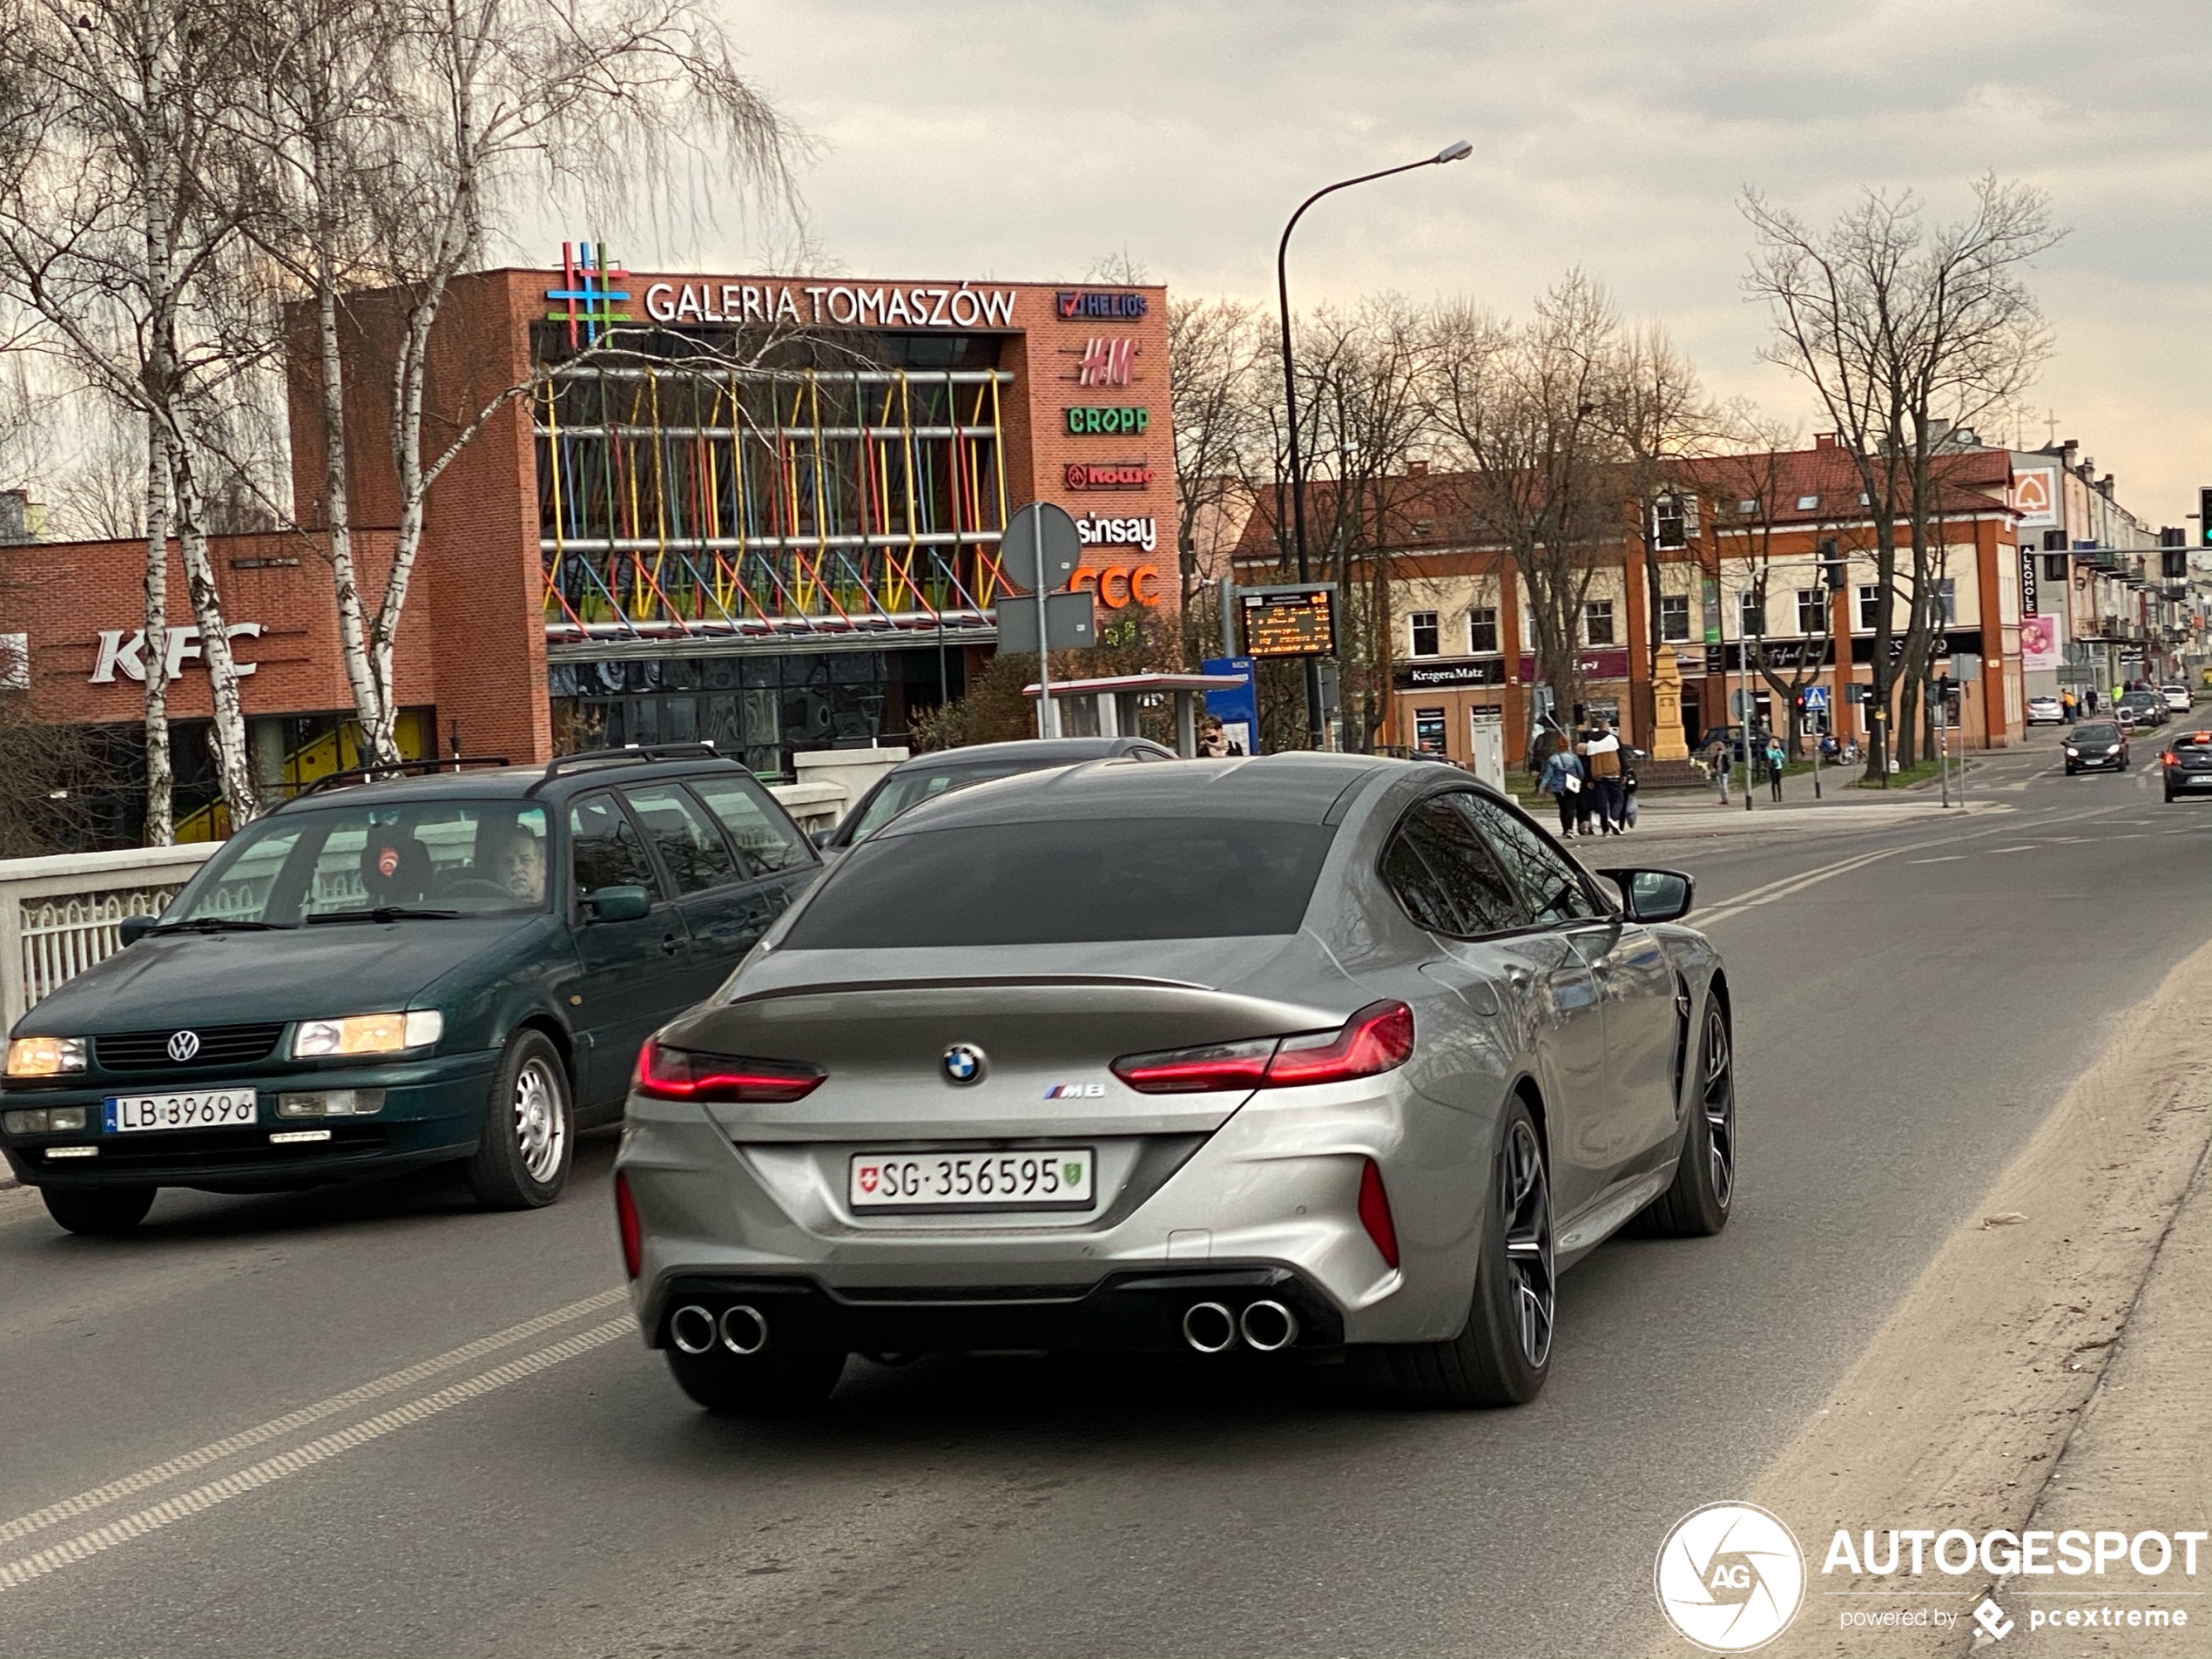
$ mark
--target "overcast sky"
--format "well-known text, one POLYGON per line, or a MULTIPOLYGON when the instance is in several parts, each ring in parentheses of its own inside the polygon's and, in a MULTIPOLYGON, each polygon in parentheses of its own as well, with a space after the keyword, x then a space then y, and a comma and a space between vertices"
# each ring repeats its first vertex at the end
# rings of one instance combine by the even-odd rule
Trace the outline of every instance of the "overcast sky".
MULTIPOLYGON (((1749 239, 1736 203, 1746 185, 1824 222, 1865 185, 1915 188, 1944 216, 1963 209, 1966 181, 1987 168, 2043 185, 2072 235, 2032 273, 2060 347, 2033 397, 2120 483, 2120 499, 2154 523, 2179 523, 2212 474, 2212 9, 2202 0, 1487 0, 1143 3, 1142 0, 726 0, 757 82, 819 143, 803 179, 811 233, 832 265, 852 275, 1063 279, 1122 249, 1175 291, 1271 299, 1273 245, 1290 208, 1318 185, 1472 140, 1473 158, 1343 193, 1308 215, 1291 253, 1294 304, 1393 287, 1419 300, 1453 293, 1514 313, 1560 272, 1579 263, 1609 286, 1626 314, 1663 319, 1713 388, 1814 424, 1797 387, 1757 359, 1764 314, 1739 296, 1749 239)), ((759 246, 733 226, 671 253, 671 263, 707 270, 753 266, 759 246)))

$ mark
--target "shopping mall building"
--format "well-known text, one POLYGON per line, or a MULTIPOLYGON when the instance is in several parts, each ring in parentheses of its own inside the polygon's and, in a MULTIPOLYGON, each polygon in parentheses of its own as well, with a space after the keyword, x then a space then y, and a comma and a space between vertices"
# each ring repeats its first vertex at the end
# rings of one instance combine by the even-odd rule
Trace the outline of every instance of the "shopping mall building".
MULTIPOLYGON (((455 281, 435 327, 423 450, 433 456, 513 388, 437 481, 396 657, 405 748, 532 759, 597 744, 711 739, 763 772, 785 772, 795 750, 902 740, 916 714, 957 695, 995 642, 994 603, 1010 583, 999 546, 1010 512, 1030 501, 1056 501, 1076 518, 1086 549, 1075 583, 1096 590, 1101 619, 1174 606, 1178 599, 1165 293, 1157 287, 697 275, 594 269, 579 255, 556 269, 485 271, 455 281)), ((266 785, 294 785, 353 760, 339 733, 350 711, 321 526, 323 448, 310 359, 294 366, 294 508, 307 531, 217 538, 216 563, 259 774, 266 785)), ((0 665, 31 691, 34 718, 105 728, 125 756, 140 753, 128 729, 143 718, 142 543, 30 544, 8 550, 9 628, 24 636, 0 665)), ((381 591, 400 509, 386 431, 389 354, 358 348, 397 326, 397 305, 372 294, 356 303, 348 409, 352 516, 369 593, 381 591)), ((211 713, 195 634, 172 639, 172 717, 188 725, 211 713)), ((212 796, 202 742, 185 730, 178 741, 180 818, 212 796)), ((182 573, 172 558, 171 617, 185 620, 182 573)))

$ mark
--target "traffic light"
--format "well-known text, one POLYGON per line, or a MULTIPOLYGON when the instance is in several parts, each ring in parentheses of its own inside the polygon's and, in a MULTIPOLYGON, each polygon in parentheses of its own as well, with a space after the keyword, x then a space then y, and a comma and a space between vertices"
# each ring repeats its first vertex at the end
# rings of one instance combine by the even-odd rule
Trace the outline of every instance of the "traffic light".
POLYGON ((2200 487, 2200 509, 2198 516, 2199 546, 2212 546, 2212 487, 2200 487))
POLYGON ((1832 593, 1842 593, 1846 579, 1846 563, 1840 555, 1837 538, 1822 538, 1818 543, 1817 560, 1822 579, 1832 593))

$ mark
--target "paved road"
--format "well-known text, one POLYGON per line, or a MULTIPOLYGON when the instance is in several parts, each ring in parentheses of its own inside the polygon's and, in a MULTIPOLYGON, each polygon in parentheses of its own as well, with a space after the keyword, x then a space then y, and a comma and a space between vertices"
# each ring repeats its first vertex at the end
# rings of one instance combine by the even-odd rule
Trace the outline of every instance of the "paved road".
POLYGON ((858 1366, 823 1417, 797 1425, 723 1424, 691 1411, 622 1322, 603 1142, 588 1149, 568 1202, 531 1217, 474 1215, 454 1184, 425 1178, 348 1196, 245 1200, 168 1193, 139 1237, 106 1243, 63 1236, 27 1194, 0 1194, 0 1645, 21 1659, 120 1656, 780 1656, 1582 1655, 1639 1651, 1660 1634, 1647 1585, 1658 1538, 1683 1510, 1748 1488, 2127 1006, 2207 935, 2212 806, 2162 805, 2154 777, 2061 779, 2046 737, 1975 777, 2009 812, 1892 830, 1631 839, 1621 852, 1691 869, 1738 988, 1744 1183, 1734 1225, 1717 1241, 1612 1244, 1563 1281, 1556 1374, 1541 1401, 1518 1413, 1420 1416, 1389 1409, 1354 1375, 934 1359, 901 1370, 858 1366))

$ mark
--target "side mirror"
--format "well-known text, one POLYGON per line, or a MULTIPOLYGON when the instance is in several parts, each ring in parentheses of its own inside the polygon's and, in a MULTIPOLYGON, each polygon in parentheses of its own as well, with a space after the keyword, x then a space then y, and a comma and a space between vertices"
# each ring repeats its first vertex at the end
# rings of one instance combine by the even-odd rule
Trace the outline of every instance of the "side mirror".
POLYGON ((1648 923, 1678 920, 1690 910, 1694 896, 1694 880, 1688 874, 1659 869, 1615 868, 1599 871, 1599 874, 1614 881, 1621 892, 1624 911, 1633 920, 1648 923))
POLYGON ((819 849, 828 847, 835 833, 836 826, 833 826, 827 827, 818 829, 811 833, 809 839, 813 846, 819 849))
POLYGON ((583 902, 590 920, 601 922, 626 921, 644 919, 650 914, 651 897, 644 887, 633 885, 613 885, 595 889, 584 895, 583 902))
POLYGON ((117 926, 120 947, 127 948, 148 934, 155 926, 158 919, 152 916, 142 915, 130 915, 121 919, 117 926))

